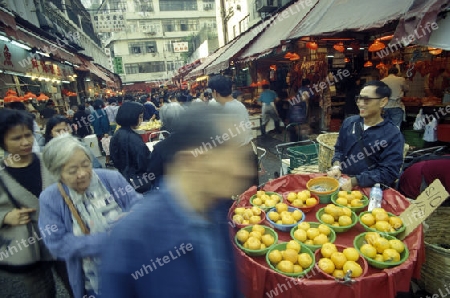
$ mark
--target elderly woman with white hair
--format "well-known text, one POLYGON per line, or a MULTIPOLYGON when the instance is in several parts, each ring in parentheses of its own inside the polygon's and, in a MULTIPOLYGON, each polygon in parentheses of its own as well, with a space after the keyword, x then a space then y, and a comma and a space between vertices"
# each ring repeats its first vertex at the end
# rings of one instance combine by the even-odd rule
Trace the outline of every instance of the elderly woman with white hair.
POLYGON ((141 197, 119 172, 115 171, 98 169, 93 170, 89 152, 78 140, 69 135, 63 135, 51 140, 43 150, 43 161, 49 172, 59 179, 60 183, 55 183, 44 190, 39 197, 40 207, 39 226, 43 228, 49 225, 55 226, 55 231, 43 239, 50 252, 56 257, 66 261, 69 280, 75 297, 91 296, 99 296, 99 286, 98 269, 100 262, 99 255, 105 240, 112 225, 141 197))

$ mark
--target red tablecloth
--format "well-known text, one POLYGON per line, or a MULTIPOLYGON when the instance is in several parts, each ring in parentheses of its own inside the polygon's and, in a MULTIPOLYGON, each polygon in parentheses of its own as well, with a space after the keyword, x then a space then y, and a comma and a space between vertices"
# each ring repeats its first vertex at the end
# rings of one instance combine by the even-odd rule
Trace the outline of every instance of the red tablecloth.
MULTIPOLYGON (((337 283, 333 280, 324 279, 320 274, 313 269, 307 277, 299 278, 291 278, 278 273, 270 269, 266 262, 264 257, 250 257, 235 246, 242 290, 246 298, 276 297, 280 298, 297 297, 295 298, 340 297, 350 298, 354 297, 381 298, 395 297, 397 292, 408 292, 411 278, 420 278, 420 266, 425 260, 422 225, 415 230, 404 240, 411 254, 406 262, 398 266, 390 269, 380 270, 370 266, 367 275, 360 281, 350 286, 337 283)), ((281 177, 266 184, 263 190, 281 193, 306 189, 306 182, 319 174, 311 174, 309 175, 289 175, 281 177)), ((408 201, 400 194, 392 188, 384 191, 383 209, 398 215, 409 205, 408 201)), ((366 231, 358 222, 349 232, 338 233, 335 243, 353 247, 353 241, 356 235, 366 231)), ((256 187, 252 187, 243 194, 238 206, 251 206, 249 202, 250 197, 256 193, 256 187)), ((317 210, 324 206, 320 204, 307 214, 305 221, 317 221, 315 214, 317 210)), ((276 230, 279 236, 279 242, 286 242, 291 240, 289 233, 276 230)), ((360 189, 364 194, 368 195, 371 189, 360 189)), ((230 215, 237 206, 235 202, 230 211, 230 215)), ((237 232, 236 228, 233 233, 237 232)))

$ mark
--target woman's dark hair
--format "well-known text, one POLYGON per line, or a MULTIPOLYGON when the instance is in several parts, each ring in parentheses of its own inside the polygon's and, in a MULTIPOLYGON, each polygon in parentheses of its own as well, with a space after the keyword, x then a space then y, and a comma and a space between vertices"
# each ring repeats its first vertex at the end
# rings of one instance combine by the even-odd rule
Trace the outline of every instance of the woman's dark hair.
POLYGON ((389 86, 383 82, 381 81, 368 81, 364 86, 364 87, 369 86, 376 86, 376 90, 375 91, 377 95, 382 97, 383 98, 385 97, 390 98, 392 92, 389 86))
POLYGON ((78 108, 79 111, 85 111, 86 108, 85 105, 79 105, 78 108))
POLYGON ((44 136, 45 142, 46 145, 53 137, 51 133, 53 128, 57 125, 61 123, 67 123, 70 127, 71 123, 70 120, 63 116, 59 115, 55 115, 48 120, 46 124, 44 136))
POLYGON ((135 102, 124 102, 119 108, 117 113, 116 120, 117 124, 123 127, 132 127, 137 125, 139 121, 139 115, 144 113, 144 108, 142 104, 135 102))
POLYGON ((6 150, 4 146, 4 142, 5 136, 8 132, 8 131, 17 126, 24 126, 33 132, 33 119, 29 113, 25 111, 10 109, 6 108, 4 109, 0 109, 0 147, 4 150, 6 150))

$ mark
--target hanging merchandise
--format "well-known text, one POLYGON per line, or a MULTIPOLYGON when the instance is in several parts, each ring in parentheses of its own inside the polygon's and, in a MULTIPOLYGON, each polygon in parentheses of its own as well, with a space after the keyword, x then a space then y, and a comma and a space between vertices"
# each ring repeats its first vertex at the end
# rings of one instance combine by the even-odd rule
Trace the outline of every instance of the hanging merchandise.
POLYGON ((413 129, 416 130, 420 130, 424 129, 425 123, 425 119, 426 119, 422 109, 420 109, 418 114, 416 115, 416 119, 413 125, 413 129))

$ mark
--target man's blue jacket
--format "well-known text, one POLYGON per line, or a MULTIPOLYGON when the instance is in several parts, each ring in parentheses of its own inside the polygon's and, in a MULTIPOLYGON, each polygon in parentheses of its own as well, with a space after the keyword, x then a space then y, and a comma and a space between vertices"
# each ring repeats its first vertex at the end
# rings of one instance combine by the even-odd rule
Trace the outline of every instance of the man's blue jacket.
POLYGON ((346 118, 341 126, 335 148, 335 153, 331 162, 339 161, 341 167, 342 173, 356 177, 359 186, 364 187, 370 187, 377 183, 384 184, 388 186, 392 185, 399 176, 401 167, 403 163, 404 138, 399 129, 393 124, 387 120, 364 130, 364 119, 358 115, 346 118))

